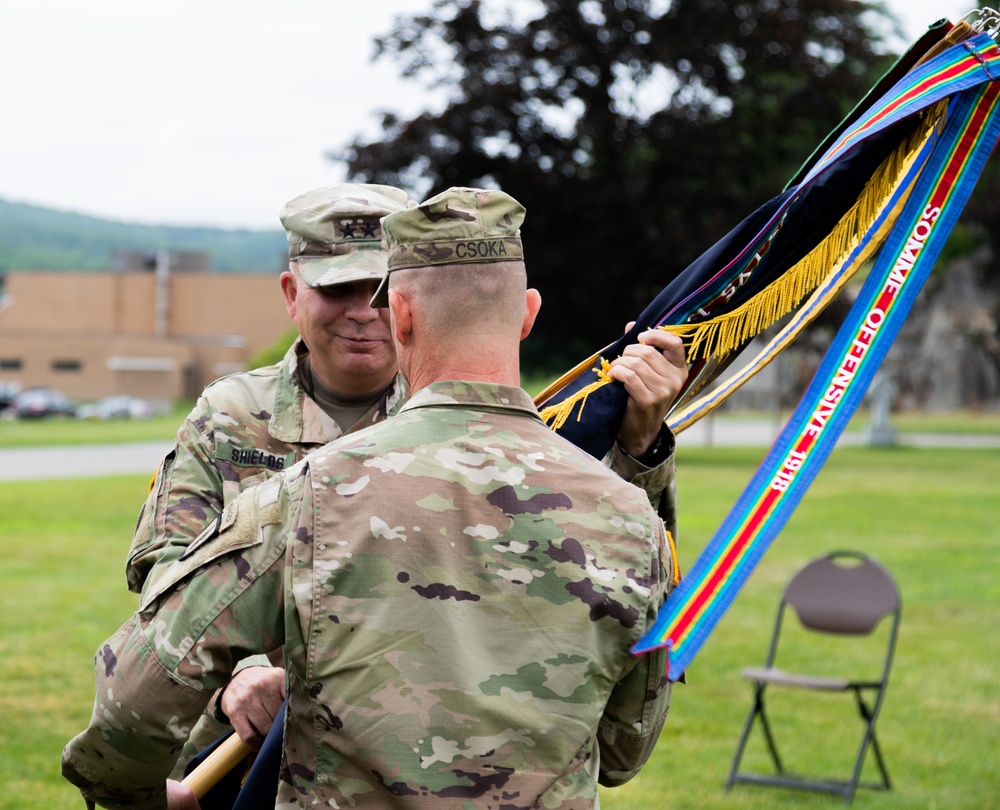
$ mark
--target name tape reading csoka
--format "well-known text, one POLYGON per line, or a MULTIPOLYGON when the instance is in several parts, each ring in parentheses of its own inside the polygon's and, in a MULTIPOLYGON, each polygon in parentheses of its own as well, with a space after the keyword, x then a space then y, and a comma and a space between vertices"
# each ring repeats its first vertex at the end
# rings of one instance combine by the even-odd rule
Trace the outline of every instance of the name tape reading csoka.
POLYGON ((459 242, 455 245, 455 254, 457 258, 464 259, 500 258, 508 255, 506 241, 502 239, 493 239, 491 240, 483 240, 459 242))

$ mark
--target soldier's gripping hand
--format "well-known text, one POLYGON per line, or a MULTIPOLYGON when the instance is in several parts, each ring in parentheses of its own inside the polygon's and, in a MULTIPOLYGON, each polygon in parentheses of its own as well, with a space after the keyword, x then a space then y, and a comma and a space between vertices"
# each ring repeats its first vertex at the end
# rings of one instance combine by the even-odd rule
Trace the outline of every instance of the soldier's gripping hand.
POLYGON ((221 708, 242 741, 254 751, 259 750, 285 698, 284 668, 280 667, 254 666, 239 671, 226 687, 221 698, 221 708))
MULTIPOLYGON (((618 440, 624 450, 637 459, 650 450, 659 435, 670 405, 679 393, 687 379, 688 372, 683 344, 679 337, 658 329, 652 329, 640 334, 638 343, 628 345, 622 355, 610 363, 609 376, 623 385, 629 397, 618 436, 618 440)), ((630 322, 625 331, 633 326, 630 322)))
POLYGON ((202 810, 199 803, 191 789, 179 782, 172 780, 167 780, 167 810, 202 810))

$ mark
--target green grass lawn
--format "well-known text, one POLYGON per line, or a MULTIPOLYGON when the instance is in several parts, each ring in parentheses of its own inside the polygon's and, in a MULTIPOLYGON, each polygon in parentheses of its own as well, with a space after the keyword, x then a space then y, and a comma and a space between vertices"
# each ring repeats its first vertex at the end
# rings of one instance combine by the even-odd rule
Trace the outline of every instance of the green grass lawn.
POLYGON ((158 415, 148 419, 116 419, 106 420, 59 417, 40 419, 17 420, 8 418, 0 419, 0 448, 76 445, 85 444, 169 440, 175 436, 179 425, 190 410, 192 403, 180 403, 170 413, 158 415))
MULTIPOLYGON (((844 803, 834 797, 739 785, 728 794, 723 787, 751 692, 739 669, 762 662, 779 592, 790 575, 808 559, 835 548, 863 548, 878 557, 897 577, 903 596, 903 621, 896 662, 878 730, 894 787, 888 794, 861 790, 854 804, 867 808, 937 808, 951 810, 997 807, 1000 778, 1000 693, 995 672, 1000 659, 1000 548, 995 527, 1000 505, 1000 455, 994 451, 837 448, 780 537, 688 671, 688 684, 675 687, 670 717, 649 766, 633 781, 620 789, 601 791, 604 810, 839 807, 844 803)), ((124 558, 148 478, 141 475, 85 480, 7 483, 0 489, 0 678, 5 726, 0 738, 0 809, 83 807, 76 791, 59 777, 59 754, 65 742, 88 722, 93 698, 92 654, 136 606, 124 583, 124 558)), ((760 449, 682 448, 679 457, 682 562, 688 566, 720 523, 764 454, 760 449)), ((771 703, 790 766, 808 767, 815 762, 835 776, 848 770, 861 727, 849 697, 844 702, 817 698, 808 705, 771 703), (805 712, 814 705, 822 712, 814 717, 805 712)))
MULTIPOLYGON (((17 420, 0 418, 0 448, 11 448, 168 440, 175 438, 178 426, 191 409, 193 402, 177 403, 172 412, 147 419, 93 420, 89 419, 53 418, 38 420, 17 420)), ((1000 435, 1000 412, 956 411, 938 414, 918 412, 891 416, 891 426, 899 432, 961 433, 987 435, 1000 435)), ((772 422, 776 419, 774 413, 752 412, 733 412, 721 410, 712 417, 721 420, 754 418, 772 422)), ((865 430, 870 420, 865 412, 859 412, 848 426, 847 431, 865 430)), ((524 388, 534 395, 544 388, 549 380, 527 379, 524 388)), ((782 422, 789 416, 785 413, 782 422)))
POLYGON ((4 483, 0 490, 0 552, 4 561, 0 571, 0 709, 6 723, 0 741, 0 808, 83 808, 78 792, 60 778, 59 753, 66 740, 87 723, 94 698, 92 656, 98 645, 134 608, 137 600, 124 586, 124 561, 139 505, 145 497, 148 475, 99 479, 4 483))

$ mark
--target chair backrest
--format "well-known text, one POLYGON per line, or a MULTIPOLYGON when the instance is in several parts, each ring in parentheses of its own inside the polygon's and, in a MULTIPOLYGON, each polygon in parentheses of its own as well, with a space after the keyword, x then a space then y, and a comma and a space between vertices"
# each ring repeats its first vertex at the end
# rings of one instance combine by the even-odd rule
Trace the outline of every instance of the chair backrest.
POLYGON ((793 607, 801 623, 808 628, 834 634, 860 635, 872 632, 884 617, 898 612, 900 601, 898 589, 892 576, 876 561, 858 552, 836 551, 809 563, 794 576, 785 590, 783 600, 793 607))

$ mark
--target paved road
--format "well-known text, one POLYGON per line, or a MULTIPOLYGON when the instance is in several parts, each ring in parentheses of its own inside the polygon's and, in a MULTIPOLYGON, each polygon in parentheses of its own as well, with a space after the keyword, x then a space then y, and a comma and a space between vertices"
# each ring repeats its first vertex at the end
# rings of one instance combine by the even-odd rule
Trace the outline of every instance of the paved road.
POLYGON ((172 446, 172 442, 142 442, 136 443, 7 449, 0 450, 0 481, 96 477, 121 474, 138 473, 152 475, 161 459, 172 446))
MULTIPOLYGON (((145 442, 139 443, 15 449, 0 450, 0 481, 95 477, 134 473, 152 475, 161 458, 172 446, 172 442, 145 442)), ((758 419, 754 420, 716 419, 709 417, 694 424, 679 437, 680 444, 692 447, 715 447, 736 446, 768 448, 784 426, 775 420, 758 419)), ((901 433, 896 436, 897 444, 920 447, 1000 448, 1000 436, 940 434, 911 434, 901 433)), ((868 443, 868 436, 859 432, 845 432, 838 442, 843 445, 868 443)))

